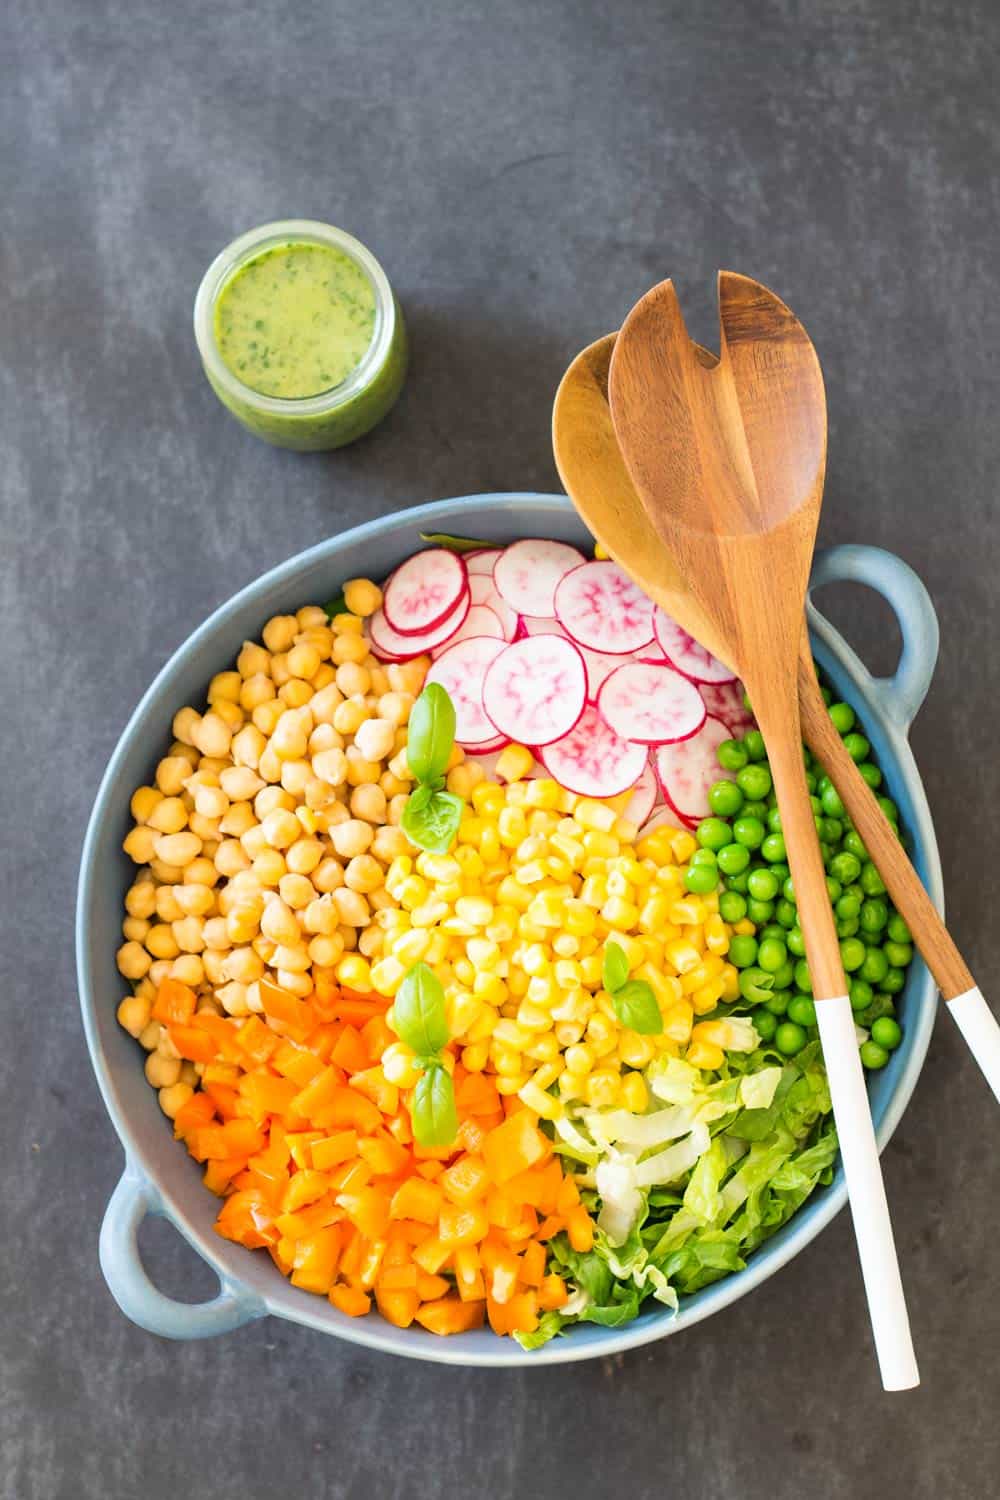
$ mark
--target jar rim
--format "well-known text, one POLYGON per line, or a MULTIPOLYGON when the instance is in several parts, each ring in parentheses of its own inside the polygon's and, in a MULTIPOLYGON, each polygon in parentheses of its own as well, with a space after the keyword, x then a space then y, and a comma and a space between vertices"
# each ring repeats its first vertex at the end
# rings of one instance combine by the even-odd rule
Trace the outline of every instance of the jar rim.
POLYGON ((212 381, 232 397, 258 411, 275 415, 304 417, 327 414, 350 402, 370 383, 388 357, 395 331, 396 311, 392 288, 379 262, 361 241, 332 224, 310 219, 286 219, 260 225, 235 238, 212 261, 200 282, 194 305, 194 332, 201 359, 212 381), (337 249, 352 259, 370 282, 375 296, 375 326, 371 341, 358 364, 341 384, 308 397, 275 397, 261 393, 239 379, 222 358, 215 338, 214 312, 220 293, 236 271, 259 253, 286 242, 322 244, 337 249))

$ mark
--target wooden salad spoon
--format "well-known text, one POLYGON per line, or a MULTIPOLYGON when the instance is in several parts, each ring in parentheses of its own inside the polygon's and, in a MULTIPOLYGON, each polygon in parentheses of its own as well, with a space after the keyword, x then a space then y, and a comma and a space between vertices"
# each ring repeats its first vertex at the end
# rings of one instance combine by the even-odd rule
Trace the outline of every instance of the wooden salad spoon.
MULTIPOLYGON (((610 406, 619 445, 641 501, 704 614, 713 624, 720 657, 747 686, 767 748, 808 958, 818 1022, 882 1380, 887 1389, 908 1389, 919 1382, 878 1152, 802 759, 797 677, 805 600, 821 503, 826 454, 826 407, 820 364, 805 330, 784 303, 757 281, 724 271, 719 276, 721 354, 708 364, 688 336, 673 285, 664 281, 639 301, 623 323, 608 371, 610 406)), ((675 610, 680 625, 690 629, 689 618, 675 610)))
MULTIPOLYGON (((646 514, 621 456, 608 402, 608 373, 617 335, 611 334, 584 348, 568 368, 557 391, 553 413, 553 449, 562 482, 591 533, 649 597, 676 618, 683 617, 695 638, 718 656, 721 646, 710 618, 700 608, 646 514)), ((798 702, 803 737, 834 784, 852 820, 989 1085, 1000 1102, 1000 1028, 893 829, 833 725, 820 691, 806 630, 800 640, 798 667, 798 702)), ((702 349, 698 355, 709 368, 716 358, 702 349)))

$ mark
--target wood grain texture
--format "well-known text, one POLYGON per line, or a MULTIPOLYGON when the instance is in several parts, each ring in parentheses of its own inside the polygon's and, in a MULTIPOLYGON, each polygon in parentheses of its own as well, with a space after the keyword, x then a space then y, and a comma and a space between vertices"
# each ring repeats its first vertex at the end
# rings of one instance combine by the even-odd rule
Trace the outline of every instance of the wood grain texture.
MULTIPOLYGON (((798 706, 797 665, 806 590, 821 502, 826 452, 825 396, 818 361, 807 334, 786 305, 757 281, 725 271, 719 275, 720 360, 708 368, 689 338, 672 283, 662 283, 640 300, 623 325, 609 365, 609 393, 612 418, 626 464, 651 521, 725 649, 720 653, 745 681, 768 749, 816 1000, 845 994, 847 990, 804 773, 798 706)), ((678 611, 679 622, 694 633, 691 617, 678 611)))

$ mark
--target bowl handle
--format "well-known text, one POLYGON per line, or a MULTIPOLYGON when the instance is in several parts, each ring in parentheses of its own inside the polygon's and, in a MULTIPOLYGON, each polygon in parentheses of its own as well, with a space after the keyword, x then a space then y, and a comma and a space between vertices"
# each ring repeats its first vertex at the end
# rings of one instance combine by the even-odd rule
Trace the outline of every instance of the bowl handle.
POLYGON ((885 598, 895 612, 902 636, 902 651, 896 671, 892 677, 873 680, 874 689, 882 701, 887 715, 904 730, 908 728, 924 700, 936 665, 939 643, 939 628, 936 613, 927 588, 912 568, 896 555, 875 546, 851 544, 838 546, 819 552, 815 559, 810 582, 810 592, 827 583, 846 581, 860 583, 873 589, 885 598))
POLYGON ((137 1243, 138 1229, 147 1214, 167 1216, 158 1192, 135 1164, 130 1160, 108 1203, 100 1234, 100 1263, 107 1284, 123 1313, 139 1326, 162 1337, 183 1340, 206 1337, 227 1332, 267 1313, 262 1300, 225 1277, 220 1277, 220 1293, 212 1300, 198 1304, 180 1303, 166 1296, 153 1285, 143 1266, 137 1243))

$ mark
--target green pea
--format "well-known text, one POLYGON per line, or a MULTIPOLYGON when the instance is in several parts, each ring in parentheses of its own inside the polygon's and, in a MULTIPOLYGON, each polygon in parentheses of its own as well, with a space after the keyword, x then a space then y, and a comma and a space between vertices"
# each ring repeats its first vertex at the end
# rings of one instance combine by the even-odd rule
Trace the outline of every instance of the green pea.
POLYGON ((725 770, 738 771, 748 764, 749 756, 744 746, 739 740, 731 739, 722 742, 717 748, 716 757, 720 766, 725 770))
POLYGON ((912 961, 914 950, 911 943, 899 943, 891 941, 884 942, 882 951, 892 967, 903 969, 912 961))
POLYGON ((801 959, 796 963, 794 977, 797 990, 812 995, 813 989, 809 967, 805 959, 801 959))
POLYGON ((899 943, 912 943, 912 934, 906 922, 898 912, 893 911, 888 920, 888 937, 893 941, 899 943))
POLYGON ((849 998, 852 1011, 859 1012, 866 1010, 873 1000, 873 990, 871 984, 862 979, 852 978, 849 982, 849 998))
POLYGON ((862 978, 870 984, 874 986, 880 985, 889 971, 889 961, 884 952, 879 948, 868 948, 859 972, 862 978))
POLYGON ((786 945, 791 953, 797 957, 804 957, 805 953, 805 940, 800 928, 796 927, 789 930, 786 937, 786 945))
POLYGON ((906 985, 906 975, 903 969, 891 966, 881 982, 881 987, 887 994, 894 995, 900 993, 906 985))
POLYGON ((761 926, 770 922, 774 912, 774 903, 770 901, 761 901, 756 899, 751 896, 747 904, 747 918, 757 926, 761 926))
POLYGON ((796 908, 788 900, 783 899, 777 902, 775 910, 775 917, 778 923, 784 928, 790 928, 795 926, 798 920, 796 908))
POLYGON ((820 799, 823 812, 832 817, 842 819, 846 810, 844 805, 834 786, 829 785, 820 792, 820 799))
POLYGON ((742 895, 735 891, 725 890, 719 899, 719 912, 724 921, 732 925, 740 921, 747 915, 747 901, 742 895))
POLYGON ((772 787, 772 780, 770 772, 766 766, 751 763, 736 773, 736 780, 738 785, 748 799, 757 800, 767 797, 772 787))
POLYGON ((805 780, 807 788, 811 795, 810 800, 817 804, 816 810, 819 811, 819 798, 814 795, 816 791, 817 779, 813 773, 807 772, 805 776, 805 780))
POLYGON ((835 904, 835 911, 838 918, 842 920, 851 920, 859 917, 862 905, 860 897, 850 891, 846 891, 837 900, 835 904))
POLYGON ((863 761, 859 766, 859 772, 866 783, 872 790, 876 790, 882 783, 883 775, 878 766, 869 761, 863 761))
POLYGON ((759 848, 765 838, 766 830, 764 824, 757 818, 744 815, 735 820, 732 827, 732 840, 752 850, 759 848))
POLYGON ((902 1039, 902 1030, 897 1021, 888 1015, 877 1018, 873 1023, 871 1029, 871 1039, 887 1051, 893 1051, 899 1046, 902 1039))
MULTIPOLYGON (((822 805, 820 799, 816 796, 811 794, 809 799, 814 818, 822 818, 822 805)), ((822 829, 821 824, 816 831, 821 833, 822 829)), ((810 777, 806 778, 808 784, 810 777)))
POLYGON ((714 869, 718 867, 715 852, 709 848, 699 847, 692 855, 690 861, 691 865, 707 865, 714 869))
POLYGON ((894 825, 898 824, 899 814, 897 805, 891 798, 884 796, 877 797, 879 807, 887 819, 894 825))
POLYGON ((717 888, 719 881, 718 871, 714 864, 710 865, 705 863, 690 863, 685 875, 685 886, 688 891, 694 894, 709 894, 717 888))
POLYGON ((772 872, 783 887, 785 880, 790 878, 790 869, 786 861, 783 861, 772 864, 771 868, 772 872))
POLYGON ((851 973, 861 968, 865 960, 866 954, 865 946, 856 937, 849 937, 840 942, 840 951, 843 967, 847 973, 851 973))
POLYGON ((815 1002, 811 997, 803 995, 795 995, 789 1003, 788 1012, 789 1019, 801 1026, 808 1027, 816 1024, 816 1015, 815 1002))
POLYGON ((772 991, 769 999, 764 1002, 764 1009, 774 1017, 780 1017, 786 1015, 791 997, 789 990, 776 990, 772 991))
POLYGON ((885 928, 889 918, 889 909, 887 904, 884 900, 877 898, 870 898, 863 901, 860 911, 860 923, 863 930, 870 933, 879 933, 885 928))
POLYGON ((740 811, 744 800, 743 793, 733 780, 719 780, 712 785, 709 792, 708 801, 711 812, 721 818, 730 818, 740 811))
POLYGON ((858 834, 853 829, 844 835, 843 848, 856 856, 859 860, 864 861, 868 859, 868 853, 866 847, 858 834))
POLYGON ((732 842, 721 847, 717 853, 718 865, 725 875, 739 875, 746 871, 750 863, 750 851, 740 843, 732 842))
POLYGON ((787 959, 787 950, 785 944, 777 938, 769 936, 761 941, 758 948, 757 962, 760 968, 772 975, 783 966, 787 959))
POLYGON ((844 745, 851 757, 857 764, 866 760, 870 752, 871 748, 869 741, 861 733, 848 733, 843 740, 844 745))
POLYGON ((724 883, 727 890, 734 891, 744 895, 748 892, 748 876, 746 871, 740 872, 742 873, 731 875, 726 874, 724 883))
POLYGON ((795 963, 790 957, 773 975, 775 989, 780 991, 790 989, 794 983, 795 963))
POLYGON ((853 885, 859 878, 862 868, 860 860, 853 854, 847 851, 842 851, 833 857, 829 865, 830 873, 845 886, 853 885))
POLYGON ((768 828, 771 833, 781 834, 782 830, 782 822, 780 809, 775 805, 769 809, 767 817, 768 828))
POLYGON ((784 899, 796 906, 797 902, 794 889, 794 883, 790 874, 784 881, 782 890, 784 899))
POLYGON ((792 1056, 799 1052, 805 1044, 807 1039, 805 1030, 802 1026, 791 1021, 785 1021, 778 1026, 774 1038, 777 1049, 784 1055, 792 1056))
POLYGON ((748 873, 748 888, 750 893, 756 900, 769 902, 775 900, 779 891, 779 882, 771 870, 764 868, 755 868, 748 873))
POLYGON ((741 817, 758 819, 757 820, 765 823, 769 813, 768 803, 763 800, 749 800, 744 802, 741 812, 741 817))
POLYGON ((773 987, 773 979, 771 975, 757 966, 752 966, 740 971, 739 986, 742 997, 752 1003, 764 1003, 770 997, 773 987))
POLYGON ((834 903, 840 896, 842 892, 842 887, 840 882, 833 877, 828 875, 825 879, 826 890, 831 903, 834 903))
POLYGON ((833 700, 833 695, 831 689, 825 686, 821 686, 821 695, 825 705, 829 708, 833 700))
POLYGON ((839 734, 844 735, 848 733, 855 727, 856 717, 854 710, 845 702, 841 701, 832 704, 829 709, 830 717, 839 734))
POLYGON ((758 729, 750 729, 743 738, 743 743, 750 760, 756 762, 763 761, 766 757, 766 746, 762 735, 758 729))
POLYGON ((842 821, 838 818, 824 815, 822 819, 822 836, 825 841, 833 845, 838 844, 844 833, 844 827, 842 821))
POLYGON ((755 1028, 762 1042, 767 1042, 773 1039, 778 1023, 776 1016, 765 1008, 755 1012, 753 1022, 755 1028))
POLYGON ((772 832, 765 837, 761 846, 761 853, 764 859, 773 864, 784 860, 786 856, 786 847, 784 838, 780 833, 772 832))
POLYGON ((731 841, 732 836, 728 824, 719 817, 710 817, 702 820, 698 825, 696 831, 696 839, 702 848, 717 851, 731 841))
POLYGON ((853 938, 857 934, 859 925, 857 918, 849 919, 836 919, 835 926, 838 937, 842 939, 853 938))
POLYGON ((727 957, 730 963, 740 969, 745 969, 754 965, 757 957, 758 946, 756 938, 747 934, 734 934, 731 940, 727 957))
POLYGON ((889 1053, 875 1041, 869 1039, 860 1046, 860 1055, 863 1066, 871 1070, 879 1070, 886 1065, 889 1059, 889 1053))
POLYGON ((882 895, 886 893, 886 888, 874 864, 870 862, 863 864, 859 879, 861 886, 866 895, 882 895))

